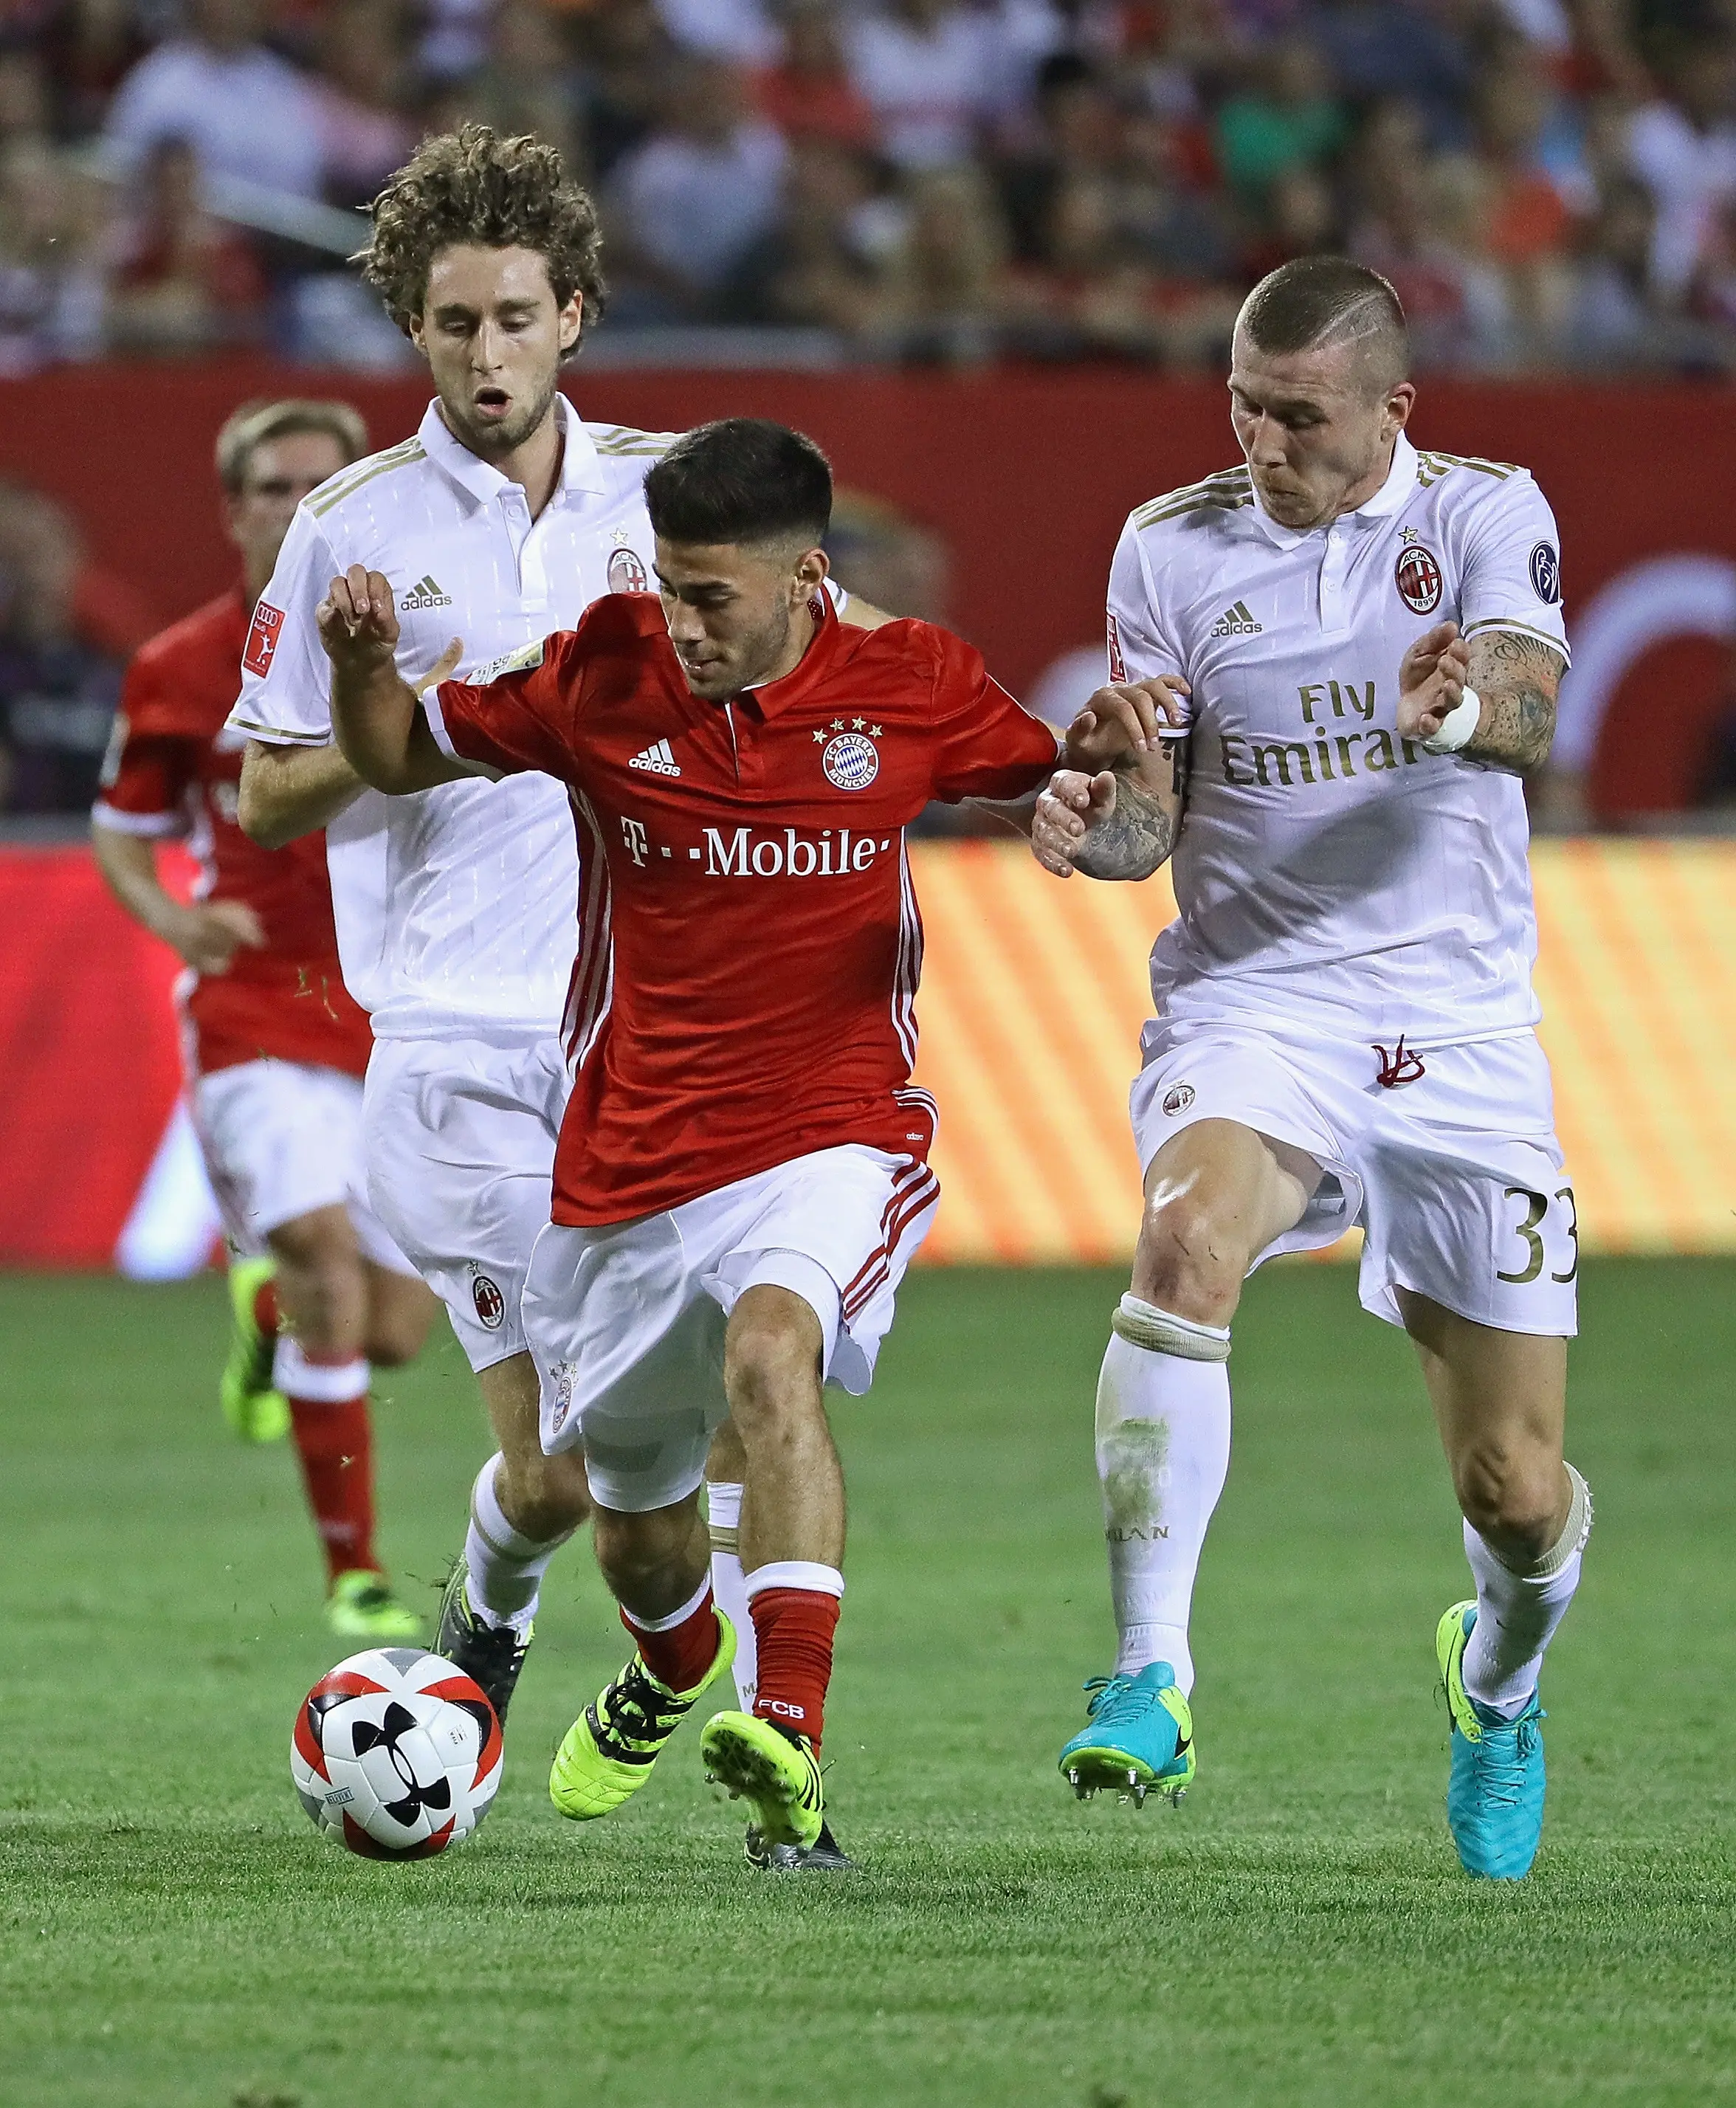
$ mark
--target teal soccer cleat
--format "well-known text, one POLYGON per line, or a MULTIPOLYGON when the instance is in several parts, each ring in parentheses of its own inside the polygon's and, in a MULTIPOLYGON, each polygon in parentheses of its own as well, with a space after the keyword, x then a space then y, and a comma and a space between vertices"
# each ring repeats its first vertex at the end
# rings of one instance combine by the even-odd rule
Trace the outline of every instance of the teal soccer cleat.
POLYGON ((1194 1777, 1196 1768, 1191 1709, 1175 1684, 1174 1669, 1168 1663, 1156 1661, 1131 1675, 1120 1674, 1087 1682, 1089 1723, 1062 1751, 1057 1766, 1082 1800, 1104 1789, 1130 1797, 1141 1808, 1152 1792, 1179 1804, 1194 1777))
POLYGON ((1441 1619, 1436 1633, 1436 1658, 1452 1717, 1450 1768, 1446 1803, 1449 1826, 1463 1866, 1473 1877, 1517 1881, 1529 1872, 1539 1848, 1545 1798, 1545 1763, 1540 1723, 1544 1717, 1535 1693, 1516 1719, 1504 1722, 1477 1705, 1464 1690, 1463 1655, 1477 1615, 1474 1601, 1454 1605, 1441 1619))

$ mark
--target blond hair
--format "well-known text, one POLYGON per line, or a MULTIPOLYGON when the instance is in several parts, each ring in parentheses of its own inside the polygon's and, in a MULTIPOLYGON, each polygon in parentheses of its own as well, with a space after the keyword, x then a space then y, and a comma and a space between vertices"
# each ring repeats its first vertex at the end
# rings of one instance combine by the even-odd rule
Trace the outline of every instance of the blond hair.
POLYGON ((241 405, 223 425, 215 444, 215 468, 223 489, 232 497, 243 489, 253 453, 262 444, 282 437, 306 433, 322 434, 334 439, 344 453, 345 466, 360 459, 368 449, 367 430, 360 413, 347 403, 332 399, 292 399, 273 401, 255 401, 241 405))

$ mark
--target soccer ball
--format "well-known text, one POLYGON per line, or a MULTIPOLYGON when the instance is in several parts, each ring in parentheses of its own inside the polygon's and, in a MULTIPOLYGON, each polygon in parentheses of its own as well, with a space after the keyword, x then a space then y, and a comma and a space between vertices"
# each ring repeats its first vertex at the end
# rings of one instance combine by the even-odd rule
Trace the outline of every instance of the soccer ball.
POLYGON ((489 1811, 502 1777, 503 1741, 497 1715, 481 1689, 449 1660, 421 1649, 394 1647, 363 1651, 341 1662, 316 1683, 296 1713, 291 1754, 291 1778, 304 1808, 322 1833, 363 1858, 413 1860, 431 1856, 471 1836, 489 1811))

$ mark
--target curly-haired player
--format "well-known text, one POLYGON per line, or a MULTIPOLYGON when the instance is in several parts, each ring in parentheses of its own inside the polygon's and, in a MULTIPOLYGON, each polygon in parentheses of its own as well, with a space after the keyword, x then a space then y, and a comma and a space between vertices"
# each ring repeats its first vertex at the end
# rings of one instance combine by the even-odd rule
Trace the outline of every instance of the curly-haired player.
MULTIPOLYGON (((444 1596, 438 1646, 475 1676, 503 1713, 522 1664, 543 1570, 588 1509, 584 1465, 575 1453, 544 1457, 538 1437, 538 1385, 521 1325, 520 1298, 532 1242, 549 1217, 552 1163, 569 1079, 560 1034, 575 948, 580 876, 566 791, 545 776, 453 781, 404 800, 366 792, 332 742, 328 671, 314 615, 331 579, 358 564, 398 582, 398 668, 416 686, 455 670, 477 682, 548 633, 570 628, 600 596, 651 588, 653 544, 641 485, 671 437, 580 422, 557 383, 604 300, 594 207, 547 145, 474 126, 426 141, 377 198, 362 268, 428 364, 437 394, 415 436, 336 477, 302 507, 255 616, 233 723, 250 741, 242 782, 241 824, 268 844, 325 825, 345 979, 374 1024, 365 1106, 370 1190, 383 1221, 444 1299, 480 1381, 499 1447, 476 1480, 467 1545, 444 1596)), ((713 1495, 713 1522, 733 1522, 727 1487, 713 1495)), ((725 1553, 726 1586, 740 1590, 739 1562, 725 1553)))

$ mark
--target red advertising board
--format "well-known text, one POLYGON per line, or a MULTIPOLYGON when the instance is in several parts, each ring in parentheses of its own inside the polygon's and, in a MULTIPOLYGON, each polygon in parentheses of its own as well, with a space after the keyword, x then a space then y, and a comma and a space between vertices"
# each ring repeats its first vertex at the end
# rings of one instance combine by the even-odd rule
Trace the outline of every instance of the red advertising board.
MULTIPOLYGON (((1101 642, 1102 588, 1113 539, 1130 507, 1234 458, 1222 384, 1113 370, 919 373, 588 373, 581 361, 567 385, 587 417, 666 430, 732 412, 773 416, 809 430, 829 449, 841 480, 880 496, 941 534, 951 551, 950 616, 1010 683, 1025 691, 1066 651, 1101 642)), ((1536 475, 1562 522, 1566 596, 1578 660, 1564 705, 1562 753, 1593 768, 1598 809, 1609 818, 1690 804, 1704 774, 1715 718, 1731 704, 1730 647, 1736 628, 1736 394, 1721 386, 1427 381, 1412 428, 1423 445, 1526 463, 1536 475)), ((327 376, 239 362, 197 367, 94 367, 0 385, 0 471, 57 494, 82 520, 95 559, 168 620, 210 596, 230 574, 210 466, 213 439, 224 417, 248 398, 331 392, 357 403, 381 446, 412 430, 426 400, 417 381, 327 376)))

